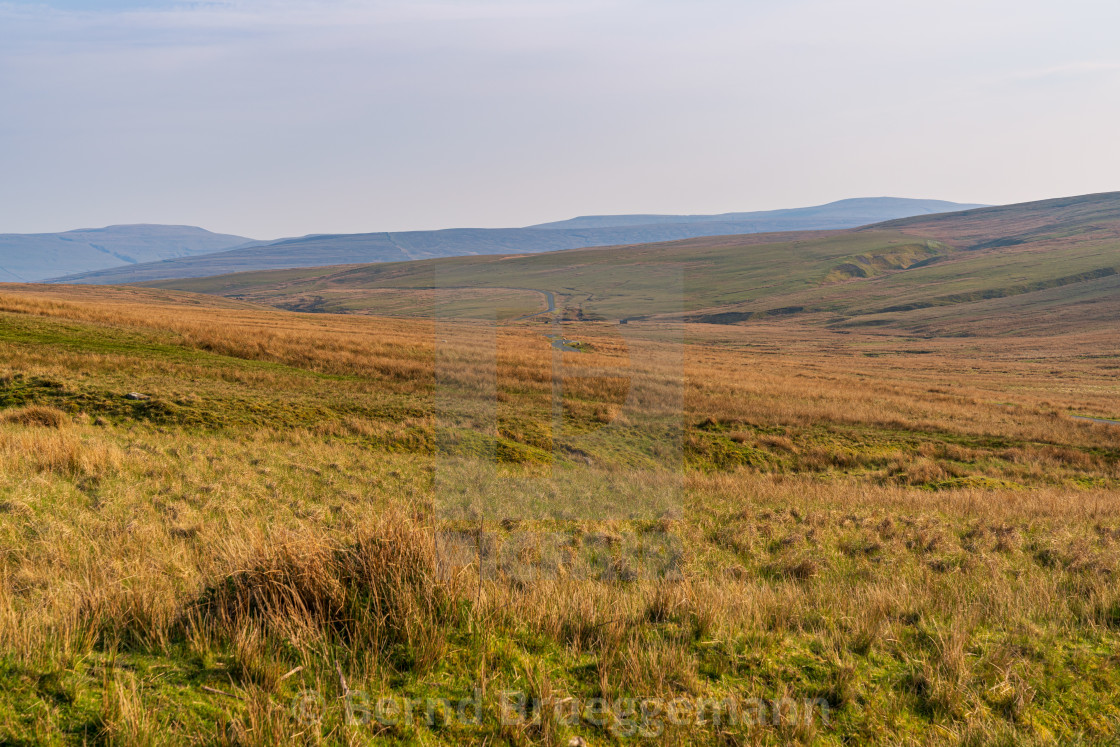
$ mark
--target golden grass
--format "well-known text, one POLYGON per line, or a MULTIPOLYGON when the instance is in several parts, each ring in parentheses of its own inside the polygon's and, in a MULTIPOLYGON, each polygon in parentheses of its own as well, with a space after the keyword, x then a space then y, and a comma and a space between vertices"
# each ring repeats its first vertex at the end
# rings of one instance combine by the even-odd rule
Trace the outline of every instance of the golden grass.
POLYGON ((24 425, 36 425, 51 428, 60 428, 71 421, 67 414, 56 408, 38 405, 33 405, 0 413, 0 423, 16 423, 24 425))
MULTIPOLYGON (((494 389, 498 422, 486 426, 553 449, 552 348, 532 323, 497 331, 497 364, 466 342, 481 337, 475 324, 446 339, 421 322, 291 314, 144 291, 29 291, 4 287, 0 302, 10 323, 80 324, 118 341, 95 351, 1 339, 5 387, 39 376, 60 382, 59 407, 29 404, 0 411, 0 679, 0 735, 15 740, 269 744, 294 742, 563 743, 577 733, 603 744, 621 740, 613 731, 546 718, 536 725, 428 728, 421 721, 382 728, 346 726, 339 698, 349 689, 380 694, 479 696, 491 714, 502 690, 517 690, 551 703, 590 698, 820 697, 834 710, 832 725, 780 724, 713 731, 695 724, 666 726, 660 743, 1046 743, 1108 739, 1118 722, 1113 652, 1120 641, 1119 430, 1072 420, 1067 413, 1115 414, 1114 360, 1088 356, 1107 339, 1024 341, 998 348, 975 341, 903 341, 871 336, 832 336, 770 324, 734 330, 692 327, 682 363, 667 326, 628 330, 588 324, 578 332, 593 352, 559 356, 566 369, 639 370, 640 376, 573 380, 564 404, 570 423, 595 434, 617 424, 624 434, 673 411, 674 378, 685 377, 683 421, 693 449, 725 448, 770 460, 751 464, 698 461, 684 472, 612 461, 627 443, 601 439, 583 461, 553 465, 552 478, 597 500, 679 484, 677 511, 629 520, 545 520, 509 515, 501 523, 444 521, 441 491, 460 487, 453 463, 422 450, 397 453, 370 444, 399 444, 449 418, 429 403, 441 391, 494 389), (191 428, 131 416, 99 424, 78 395, 93 385, 174 401, 232 396, 284 404, 318 391, 332 403, 407 401, 410 419, 323 411, 304 424, 191 428), (306 689, 325 697, 323 720, 307 724, 292 718, 292 700, 306 689), (229 359, 221 368, 174 351, 218 352, 229 359), (58 697, 43 694, 57 677, 58 697)), ((500 465, 499 479, 540 478, 540 465, 500 465)), ((477 413, 463 405, 451 415, 469 422, 477 413)))
MULTIPOLYGON (((766 324, 738 327, 688 326, 689 341, 682 353, 658 341, 664 329, 653 324, 636 332, 609 325, 579 324, 579 336, 591 342, 591 355, 564 356, 564 372, 571 375, 585 368, 616 369, 621 377, 655 375, 667 380, 684 375, 687 385, 685 407, 690 419, 717 414, 723 421, 799 427, 822 422, 1005 437, 1035 442, 1116 447, 1120 436, 1114 428, 1069 419, 1069 412, 1107 416, 1115 413, 1117 360, 1099 353, 1116 348, 1117 334, 1030 339, 901 341, 883 336, 837 335, 788 325, 766 324)), ((395 393, 428 393, 435 386, 434 369, 449 377, 441 385, 482 391, 485 374, 483 364, 495 352, 478 348, 478 324, 441 322, 439 331, 449 337, 437 342, 431 322, 323 315, 297 315, 224 302, 200 309, 198 297, 170 292, 137 290, 94 303, 71 300, 71 288, 12 292, 18 286, 3 286, 0 309, 171 335, 172 342, 237 358, 277 362, 315 372, 359 377, 389 383, 395 393)), ((494 343, 499 357, 499 390, 551 397, 552 351, 534 324, 501 328, 494 343)), ((618 402, 628 396, 625 379, 569 377, 564 384, 574 399, 618 402)), ((129 364, 129 356, 106 354, 101 360, 60 350, 38 358, 68 365, 129 364)), ((275 373, 254 371, 256 385, 277 380, 275 373)), ((27 350, 12 362, 28 366, 27 350)))

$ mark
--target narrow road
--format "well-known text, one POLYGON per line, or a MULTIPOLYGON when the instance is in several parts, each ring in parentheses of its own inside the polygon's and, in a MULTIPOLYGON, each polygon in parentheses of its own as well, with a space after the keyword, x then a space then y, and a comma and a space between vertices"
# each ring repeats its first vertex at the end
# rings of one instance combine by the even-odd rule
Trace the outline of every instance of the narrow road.
POLYGON ((1079 416, 1073 415, 1072 418, 1079 420, 1111 425, 1120 426, 1120 420, 1115 420, 1091 417, 1087 416, 1079 416))
POLYGON ((525 289, 542 294, 546 297, 548 309, 519 317, 518 317, 510 321, 519 321, 528 319, 555 312, 555 297, 553 292, 535 289, 525 289))
MULTIPOLYGON (((547 302, 547 309, 542 311, 515 318, 510 321, 520 321, 529 319, 556 312, 555 297, 553 292, 539 289, 527 289, 544 295, 547 302)), ((583 351, 571 345, 575 341, 563 339, 561 335, 545 335, 551 342, 552 347, 565 352, 574 352, 578 353, 583 351)))
POLYGON ((570 345, 577 341, 567 340, 556 337, 548 336, 551 341, 552 347, 562 351, 579 353, 584 351, 570 345))

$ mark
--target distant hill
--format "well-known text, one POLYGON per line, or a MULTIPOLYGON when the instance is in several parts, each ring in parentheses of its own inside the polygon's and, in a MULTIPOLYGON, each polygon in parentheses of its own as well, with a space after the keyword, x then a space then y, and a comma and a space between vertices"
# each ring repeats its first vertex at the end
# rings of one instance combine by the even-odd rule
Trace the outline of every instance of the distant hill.
POLYGON ((967 336, 977 334, 1066 334, 1113 327, 1120 322, 1120 192, 910 218, 849 230, 699 238, 651 244, 502 257, 473 257, 254 273, 159 283, 160 287, 214 294, 296 310, 403 315, 431 314, 434 288, 441 288, 465 315, 494 313, 489 306, 465 295, 468 289, 504 290, 503 305, 512 291, 538 291, 522 302, 541 306, 543 292, 552 292, 557 307, 569 320, 686 321, 711 324, 782 321, 821 326, 840 332, 857 329, 927 336, 967 336))
POLYGON ((786 231, 852 228, 884 220, 976 207, 949 202, 890 198, 866 198, 838 202, 810 208, 707 216, 604 216, 579 218, 557 224, 544 224, 527 228, 475 229, 334 235, 316 235, 251 245, 220 253, 76 274, 58 278, 59 283, 127 284, 173 278, 205 277, 240 272, 347 264, 406 261, 456 256, 537 253, 579 248, 646 243, 701 237, 786 231))
POLYGON ((244 237, 212 233, 203 229, 188 226, 146 225, 123 225, 94 229, 84 229, 58 233, 36 234, 0 234, 0 281, 35 282, 70 274, 94 271, 115 267, 205 254, 229 249, 252 241, 244 237))
POLYGON ((918 215, 945 213, 983 207, 983 205, 954 203, 945 201, 882 197, 848 199, 813 207, 754 212, 729 213, 717 215, 623 215, 585 216, 563 221, 541 224, 532 228, 555 230, 640 226, 649 225, 682 224, 750 223, 758 229, 752 233, 849 228, 918 215))

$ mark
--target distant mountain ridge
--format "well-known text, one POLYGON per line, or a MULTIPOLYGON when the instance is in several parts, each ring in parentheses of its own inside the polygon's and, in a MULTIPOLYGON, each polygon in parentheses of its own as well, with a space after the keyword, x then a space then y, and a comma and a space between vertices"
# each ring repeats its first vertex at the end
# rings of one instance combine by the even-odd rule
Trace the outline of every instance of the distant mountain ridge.
MULTIPOLYGON (((987 206, 978 204, 965 204, 936 200, 921 200, 901 198, 881 197, 877 198, 853 198, 811 207, 748 212, 738 212, 710 215, 668 215, 650 214, 583 216, 568 220, 535 225, 530 228, 551 230, 581 228, 592 228, 689 223, 757 222, 762 223, 807 221, 815 223, 838 221, 849 224, 841 227, 850 228, 853 221, 859 221, 854 225, 865 225, 903 217, 954 212, 987 206)), ((778 228, 778 231, 795 229, 778 228)), ((821 225, 821 229, 832 227, 821 225)))
POLYGON ((983 207, 942 201, 895 198, 859 198, 806 208, 706 216, 592 216, 522 228, 468 229, 307 236, 270 242, 255 242, 228 251, 55 277, 55 282, 98 284, 126 284, 177 278, 205 277, 240 272, 336 265, 417 260, 457 256, 534 253, 572 249, 659 242, 700 237, 806 230, 824 230, 852 228, 886 220, 983 207))
MULTIPOLYGON (((595 321, 655 322, 682 321, 702 324, 779 323, 785 321, 843 333, 872 330, 922 337, 1077 334, 1115 329, 1120 316, 1120 191, 910 218, 844 230, 705 237, 670 242, 598 248, 557 253, 445 258, 426 261, 295 269, 153 283, 154 287, 219 295, 290 310, 423 317, 435 313, 434 289, 498 293, 489 297, 508 305, 514 290, 530 297, 521 302, 527 312, 541 309, 546 291, 566 322, 595 321)), ((484 303, 461 312, 492 320, 494 308, 484 303)), ((1104 348, 1100 357, 1115 357, 1115 349, 1104 348)))
POLYGON ((61 275, 102 270, 121 266, 193 256, 226 250, 252 242, 249 238, 212 232, 196 227, 140 224, 112 226, 94 229, 81 229, 58 233, 28 234, 0 234, 0 282, 37 282, 61 275))

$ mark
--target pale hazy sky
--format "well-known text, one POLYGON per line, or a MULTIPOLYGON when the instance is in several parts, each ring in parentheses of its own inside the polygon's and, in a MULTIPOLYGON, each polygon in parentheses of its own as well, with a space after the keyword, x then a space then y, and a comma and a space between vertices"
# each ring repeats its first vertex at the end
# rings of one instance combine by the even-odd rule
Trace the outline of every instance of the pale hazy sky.
POLYGON ((810 205, 847 197, 885 195, 999 203, 1120 189, 1120 4, 1113 0, 372 0, 242 0, 182 3, 157 0, 0 1, 0 232, 48 231, 131 222, 184 223, 261 238, 308 233, 520 225, 590 213, 653 212, 707 213, 810 205))

